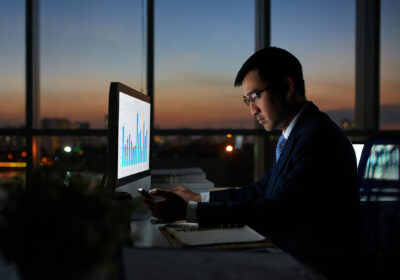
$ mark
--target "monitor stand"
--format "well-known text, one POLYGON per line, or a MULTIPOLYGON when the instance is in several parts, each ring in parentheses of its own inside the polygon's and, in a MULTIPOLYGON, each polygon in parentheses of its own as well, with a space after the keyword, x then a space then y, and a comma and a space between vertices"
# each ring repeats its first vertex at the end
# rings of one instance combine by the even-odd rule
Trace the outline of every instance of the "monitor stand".
POLYGON ((138 188, 142 188, 149 192, 151 185, 151 175, 142 178, 131 182, 119 187, 115 191, 117 196, 126 197, 130 196, 131 199, 133 199, 134 208, 131 217, 132 220, 144 220, 152 216, 152 214, 149 208, 139 196, 139 194, 137 191, 138 188))
POLYGON ((144 202, 140 197, 136 197, 133 201, 134 207, 133 205, 134 208, 131 215, 131 220, 138 221, 145 220, 151 217, 152 215, 152 213, 148 206, 144 202))

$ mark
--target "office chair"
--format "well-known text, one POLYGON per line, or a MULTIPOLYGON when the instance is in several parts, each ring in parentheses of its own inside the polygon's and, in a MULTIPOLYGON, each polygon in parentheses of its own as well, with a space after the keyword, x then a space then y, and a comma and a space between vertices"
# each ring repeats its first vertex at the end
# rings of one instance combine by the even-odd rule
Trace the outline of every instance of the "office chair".
POLYGON ((360 193, 360 202, 364 233, 364 238, 368 251, 372 252, 373 260, 372 264, 381 276, 399 277, 400 273, 400 160, 400 134, 380 133, 369 138, 363 149, 358 169, 358 181, 360 193))

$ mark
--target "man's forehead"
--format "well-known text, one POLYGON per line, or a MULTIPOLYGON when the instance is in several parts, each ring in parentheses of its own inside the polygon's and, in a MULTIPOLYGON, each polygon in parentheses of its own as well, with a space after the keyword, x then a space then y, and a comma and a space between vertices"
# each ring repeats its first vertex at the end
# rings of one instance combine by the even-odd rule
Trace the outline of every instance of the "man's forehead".
POLYGON ((242 83, 243 89, 243 94, 248 96, 249 95, 258 91, 268 86, 268 82, 263 80, 263 79, 259 76, 258 69, 253 69, 247 73, 242 83))

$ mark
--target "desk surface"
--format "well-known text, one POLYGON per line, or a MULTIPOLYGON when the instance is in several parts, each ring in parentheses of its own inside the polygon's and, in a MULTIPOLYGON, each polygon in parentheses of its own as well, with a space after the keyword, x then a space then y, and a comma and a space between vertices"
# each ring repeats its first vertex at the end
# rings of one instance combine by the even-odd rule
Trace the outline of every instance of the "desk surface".
POLYGON ((162 234, 159 229, 160 224, 153 224, 150 222, 150 218, 142 221, 131 221, 131 231, 133 235, 134 241, 134 247, 141 248, 171 248, 171 246, 166 238, 162 234))
POLYGON ((282 253, 272 253, 264 254, 244 252, 220 251, 198 250, 186 250, 176 249, 172 250, 160 249, 142 249, 128 248, 123 250, 123 257, 125 280, 133 279, 138 280, 144 279, 148 280, 171 279, 188 279, 195 280, 200 279, 214 280, 227 279, 240 280, 244 279, 248 280, 273 279, 294 279, 298 280, 307 279, 311 280, 324 278, 302 265, 289 255, 282 253))
POLYGON ((161 276, 170 279, 207 279, 211 280, 216 279, 260 279, 264 278, 273 279, 326 279, 311 268, 300 263, 290 255, 279 249, 274 248, 254 249, 243 251, 230 251, 203 249, 174 249, 160 231, 159 227, 164 224, 155 224, 151 223, 151 216, 144 220, 131 222, 131 230, 134 237, 134 248, 124 248, 123 255, 124 271, 126 280, 135 279, 160 279, 161 276))
POLYGON ((305 279, 326 279, 307 266, 303 265, 288 254, 279 249, 269 248, 244 251, 230 251, 203 249, 177 249, 173 248, 159 230, 160 224, 152 224, 149 218, 142 221, 132 221, 131 226, 132 232, 136 238, 134 242, 134 248, 125 248, 123 252, 123 260, 125 280, 136 279, 158 280, 161 276, 170 279, 207 279, 211 280, 228 279, 294 279, 298 280, 305 279))

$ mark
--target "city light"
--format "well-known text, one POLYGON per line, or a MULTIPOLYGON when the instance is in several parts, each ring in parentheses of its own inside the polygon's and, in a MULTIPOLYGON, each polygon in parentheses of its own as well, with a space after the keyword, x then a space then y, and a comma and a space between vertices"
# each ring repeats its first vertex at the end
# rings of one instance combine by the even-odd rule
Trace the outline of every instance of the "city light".
POLYGON ((225 148, 226 151, 228 152, 232 152, 233 150, 233 146, 229 145, 228 144, 225 148))
POLYGON ((0 162, 0 167, 26 167, 27 165, 27 163, 25 162, 0 162))
POLYGON ((155 143, 162 143, 164 141, 164 137, 160 136, 154 136, 153 138, 155 143))
POLYGON ((70 153, 72 150, 73 149, 69 146, 65 146, 64 149, 65 152, 70 153))

